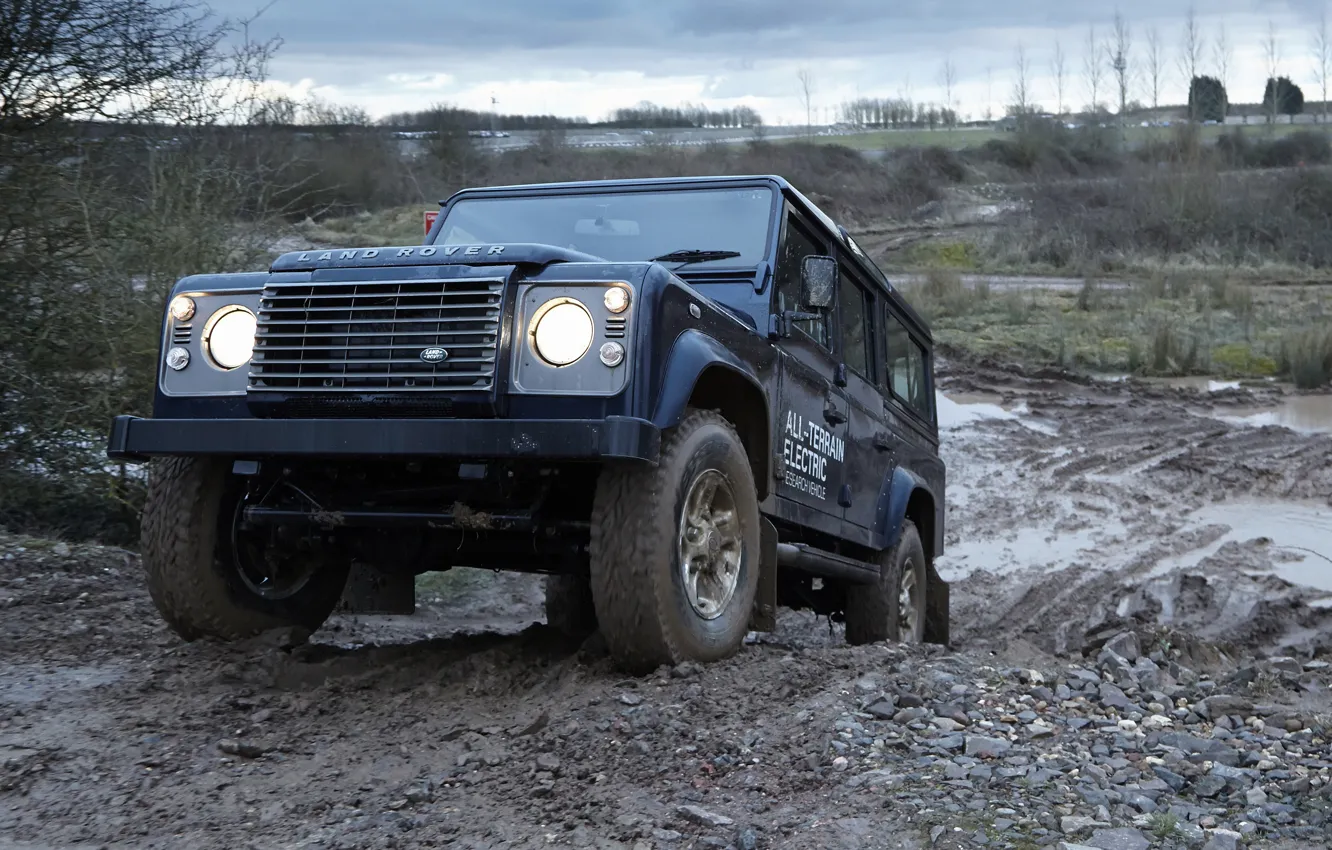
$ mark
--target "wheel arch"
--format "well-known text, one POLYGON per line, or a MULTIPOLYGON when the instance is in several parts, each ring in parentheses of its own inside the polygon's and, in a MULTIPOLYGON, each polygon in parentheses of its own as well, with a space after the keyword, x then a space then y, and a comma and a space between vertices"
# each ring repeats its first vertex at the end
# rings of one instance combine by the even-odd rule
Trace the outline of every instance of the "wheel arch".
POLYGON ((697 331, 685 331, 673 345, 652 420, 655 425, 663 430, 679 424, 688 408, 715 410, 735 426, 750 462, 759 499, 763 500, 769 493, 770 475, 771 418, 766 394, 751 369, 718 341, 697 331))
POLYGON ((900 537, 905 519, 911 520, 918 530, 928 561, 932 562, 941 551, 942 522, 939 513, 940 507, 933 492, 919 475, 904 467, 895 467, 889 486, 889 496, 884 513, 880 520, 880 526, 883 537, 883 548, 889 549, 896 545, 900 537))

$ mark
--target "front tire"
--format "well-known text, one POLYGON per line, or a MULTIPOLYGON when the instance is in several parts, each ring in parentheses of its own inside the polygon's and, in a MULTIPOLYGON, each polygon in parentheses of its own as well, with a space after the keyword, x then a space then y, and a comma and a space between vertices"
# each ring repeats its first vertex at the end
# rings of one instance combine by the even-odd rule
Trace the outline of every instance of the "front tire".
POLYGON ((602 471, 595 494, 591 538, 591 588, 600 627, 613 657, 622 668, 639 673, 688 660, 710 662, 729 657, 739 649, 748 630, 759 579, 760 521, 756 487, 746 451, 731 423, 713 411, 692 411, 664 438, 658 466, 611 466, 602 471))
POLYGON ((912 520, 904 520, 897 546, 881 553, 878 559, 880 576, 877 584, 851 586, 847 588, 845 637, 848 644, 859 645, 883 641, 889 641, 920 644, 925 640, 927 613, 927 563, 918 530, 912 520))
POLYGON ((168 625, 187 642, 201 638, 240 640, 270 629, 295 626, 314 631, 322 625, 337 604, 347 581, 351 559, 326 552, 308 552, 293 556, 300 574, 280 584, 263 573, 264 565, 255 563, 256 552, 263 548, 257 541, 236 531, 244 494, 244 480, 230 475, 225 460, 182 457, 158 461, 151 470, 141 534, 141 553, 151 599, 168 625))

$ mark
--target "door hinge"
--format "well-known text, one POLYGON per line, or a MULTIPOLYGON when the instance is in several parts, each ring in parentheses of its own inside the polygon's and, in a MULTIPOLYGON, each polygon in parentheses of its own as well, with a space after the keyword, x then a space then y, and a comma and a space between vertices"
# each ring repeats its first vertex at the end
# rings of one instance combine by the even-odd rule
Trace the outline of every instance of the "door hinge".
POLYGON ((840 491, 838 502, 839 506, 846 508, 850 508, 852 505, 852 491, 850 485, 843 484, 840 491))
POLYGON ((845 363, 838 363, 835 368, 834 375, 834 382, 836 386, 845 388, 848 384, 847 371, 847 367, 845 363))
POLYGON ((885 434, 876 434, 873 438, 873 447, 877 450, 883 452, 893 452, 895 448, 895 442, 885 434))
POLYGON ((847 422, 847 415, 837 408, 830 400, 826 404, 823 415, 826 421, 834 425, 838 425, 847 422))

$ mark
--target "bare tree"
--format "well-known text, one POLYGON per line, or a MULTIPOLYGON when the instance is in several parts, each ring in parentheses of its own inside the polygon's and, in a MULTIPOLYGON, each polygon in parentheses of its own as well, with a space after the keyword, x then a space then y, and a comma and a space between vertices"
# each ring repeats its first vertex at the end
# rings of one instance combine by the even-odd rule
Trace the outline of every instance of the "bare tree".
POLYGON ((1089 26, 1084 58, 1084 70, 1086 85, 1090 99, 1090 111, 1095 112, 1100 109, 1100 92, 1103 79, 1103 66, 1102 62, 1103 50, 1100 42, 1097 37, 1095 25, 1089 26))
POLYGON ((1015 67, 1016 75, 1012 92, 1013 106, 1019 121, 1025 121, 1031 108, 1030 75, 1030 65, 1025 47, 1022 43, 1018 44, 1015 55, 1015 67))
POLYGON ((1131 53, 1132 49, 1131 30, 1123 15, 1117 11, 1114 16, 1111 39, 1107 52, 1110 66, 1113 73, 1119 96, 1118 114, 1122 128, 1126 116, 1129 93, 1132 84, 1133 72, 1131 53))
POLYGON ((1328 124, 1328 106, 1329 73, 1332 62, 1332 43, 1329 39, 1327 13, 1325 6, 1320 14, 1319 22, 1313 38, 1313 51, 1315 63, 1315 78, 1320 87, 1322 104, 1322 124, 1328 124))
MULTIPOLYGON (((1214 44, 1214 57, 1219 80, 1227 94, 1227 103, 1225 107, 1226 115, 1229 111, 1229 97, 1228 93, 1230 68, 1233 60, 1233 47, 1229 41, 1227 31, 1223 21, 1219 26, 1217 35, 1214 44)), ((1244 119, 1247 124, 1247 111, 1244 119)))
POLYGON ((993 121, 993 68, 987 65, 986 70, 986 96, 985 121, 993 121))
POLYGON ((948 57, 942 66, 940 74, 942 83, 945 90, 945 119, 951 131, 955 123, 954 100, 954 91, 957 80, 957 70, 952 58, 948 57))
MULTIPOLYGON (((1185 79, 1187 90, 1192 91, 1193 83, 1199 72, 1203 46, 1195 8, 1191 4, 1186 13, 1181 47, 1180 62, 1181 72, 1185 79)), ((1190 113, 1189 117, 1192 122, 1197 120, 1197 104, 1193 104, 1190 108, 1190 113)))
POLYGON ((1056 92, 1057 112, 1060 117, 1065 116, 1067 71, 1066 64, 1066 58, 1060 42, 1056 40, 1053 53, 1052 66, 1056 92))
POLYGON ((800 92, 806 115, 806 135, 812 135, 813 110, 812 100, 814 92, 814 79, 812 74, 807 68, 801 68, 796 75, 800 85, 800 92))
POLYGON ((1276 84, 1281 59, 1280 52, 1280 46, 1277 36, 1274 22, 1269 17, 1266 37, 1263 42, 1263 49, 1268 81, 1272 87, 1272 91, 1267 118, 1269 124, 1276 124, 1281 99, 1276 84))
POLYGON ((1146 42, 1147 48, 1147 75, 1150 88, 1151 105, 1154 111, 1160 108, 1160 93, 1165 73, 1163 52, 1159 32, 1155 26, 1148 30, 1146 42))

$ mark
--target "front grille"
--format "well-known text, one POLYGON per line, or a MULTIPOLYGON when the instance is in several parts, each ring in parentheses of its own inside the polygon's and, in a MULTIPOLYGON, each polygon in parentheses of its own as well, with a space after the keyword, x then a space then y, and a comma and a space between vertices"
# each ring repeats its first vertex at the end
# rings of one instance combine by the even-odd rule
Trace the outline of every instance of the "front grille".
POLYGON ((255 352, 250 371, 250 391, 285 393, 402 393, 440 391, 488 391, 494 384, 501 315, 503 280, 431 280, 298 283, 273 283, 264 288, 259 311, 255 352))

